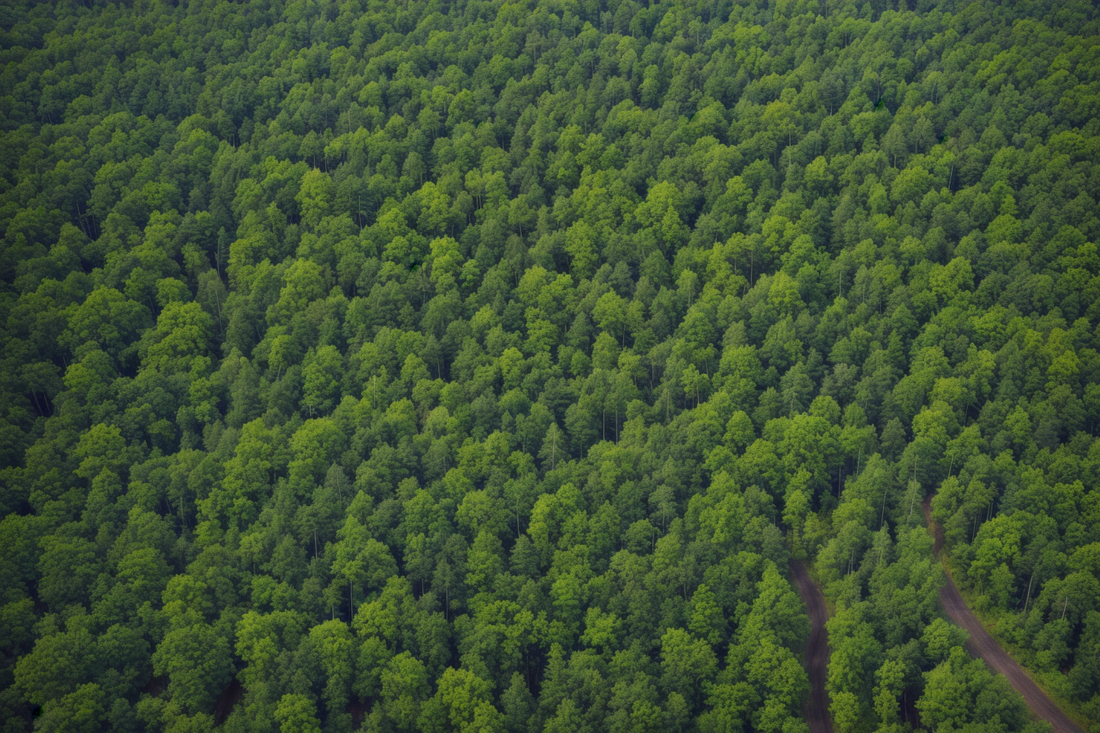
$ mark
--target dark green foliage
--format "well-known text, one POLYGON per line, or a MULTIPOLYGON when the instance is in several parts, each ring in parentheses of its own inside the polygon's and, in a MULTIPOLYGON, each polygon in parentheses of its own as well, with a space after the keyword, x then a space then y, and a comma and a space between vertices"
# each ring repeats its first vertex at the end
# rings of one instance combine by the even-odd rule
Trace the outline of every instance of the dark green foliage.
POLYGON ((920 499, 931 490, 961 579, 1060 691, 1100 719, 1099 501, 1100 343, 1098 17, 1090 2, 595 2, 105 2, 64 2, 0 7, 0 730, 301 731, 800 731, 806 615, 784 574, 788 558, 812 559, 836 608, 830 686, 839 730, 905 730, 916 710, 943 732, 994 719, 1008 732, 1027 727, 1017 700, 957 651, 961 638, 935 614, 940 572, 920 520, 920 499))

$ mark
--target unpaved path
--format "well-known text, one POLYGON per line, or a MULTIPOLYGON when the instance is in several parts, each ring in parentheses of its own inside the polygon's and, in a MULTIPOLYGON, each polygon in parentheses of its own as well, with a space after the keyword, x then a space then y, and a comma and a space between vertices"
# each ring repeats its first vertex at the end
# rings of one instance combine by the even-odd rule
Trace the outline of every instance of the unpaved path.
POLYGON ((830 655, 825 625, 828 618, 827 608, 820 588, 810 577, 804 563, 793 559, 790 564, 792 578, 801 597, 806 606, 811 623, 811 632, 808 640, 804 664, 807 670, 811 685, 811 693, 803 702, 803 714, 811 733, 833 733, 832 719, 829 711, 829 699, 825 685, 830 655))
MULTIPOLYGON (((951 620, 969 633, 968 648, 972 655, 982 658, 993 671, 1004 676, 1021 695, 1028 706, 1037 717, 1052 724, 1054 733, 1084 733, 1083 729, 1074 723, 1031 679, 1016 661, 1011 658, 989 634, 966 605, 949 573, 939 595, 941 604, 951 620)), ((927 524, 933 533, 935 555, 940 558, 943 543, 943 534, 941 528, 933 524, 930 513, 931 496, 923 501, 922 506, 927 524)))

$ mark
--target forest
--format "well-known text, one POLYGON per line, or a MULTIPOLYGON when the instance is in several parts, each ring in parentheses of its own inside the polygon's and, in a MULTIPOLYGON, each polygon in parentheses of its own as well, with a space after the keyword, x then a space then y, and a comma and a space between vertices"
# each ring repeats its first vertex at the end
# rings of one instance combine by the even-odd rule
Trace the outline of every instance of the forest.
POLYGON ((964 651, 966 633, 946 620, 936 598, 945 577, 920 507, 927 496, 945 537, 946 568, 994 634, 1089 733, 1100 730, 1100 8, 1087 0, 347 0, 9 1, 0 17, 0 732, 452 733, 806 733, 801 704, 811 687, 801 659, 811 624, 787 567, 807 562, 829 599, 829 708, 838 733, 1039 733, 1047 730, 1006 682, 964 651))

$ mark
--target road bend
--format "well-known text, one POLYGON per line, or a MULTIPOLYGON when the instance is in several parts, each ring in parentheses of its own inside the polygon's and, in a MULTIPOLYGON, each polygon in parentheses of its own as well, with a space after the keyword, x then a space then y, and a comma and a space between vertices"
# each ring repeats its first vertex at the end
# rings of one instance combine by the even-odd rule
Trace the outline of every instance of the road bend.
MULTIPOLYGON (((946 581, 939 594, 940 602, 951 621, 967 631, 969 635, 967 647, 971 654, 982 659, 993 671, 1004 676, 1020 694, 1035 716, 1050 723, 1055 733, 1084 733, 1083 729, 1072 721, 1032 680, 1018 663, 994 640, 964 602, 951 576, 947 572, 946 581)), ((933 534, 935 555, 942 560, 943 536, 942 528, 932 522, 930 510, 931 500, 930 496, 923 501, 922 506, 927 524, 933 534)))

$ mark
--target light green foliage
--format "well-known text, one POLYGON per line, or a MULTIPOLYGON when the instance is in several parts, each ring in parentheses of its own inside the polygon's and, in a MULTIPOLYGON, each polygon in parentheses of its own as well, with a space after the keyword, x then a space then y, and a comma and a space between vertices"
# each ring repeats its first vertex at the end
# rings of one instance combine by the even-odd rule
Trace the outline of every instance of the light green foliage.
POLYGON ((1019 729, 1027 720, 1027 712, 1019 697, 1012 693, 1006 680, 991 673, 982 661, 970 658, 961 647, 954 647, 948 659, 926 674, 926 688, 917 705, 922 720, 933 730, 964 730, 971 722, 991 731, 1019 729))
POLYGON ((938 617, 936 595, 943 578, 921 518, 928 493, 955 579, 1047 684, 1100 720, 1099 502, 1100 340, 1098 9, 1086 0, 1020 3, 951 0, 887 3, 632 0, 430 3, 389 0, 132 3, 12 1, 0 16, 0 728, 102 731, 803 731, 805 609, 785 575, 791 558, 809 563, 831 601, 829 689, 838 730, 900 733, 914 726, 914 703, 939 730, 974 728, 985 715, 1006 731, 1025 729, 1014 700, 958 656, 961 634, 938 617))
POLYGON ((168 631, 152 658, 154 673, 168 677, 169 690, 173 701, 186 711, 197 712, 211 709, 215 699, 233 676, 233 667, 229 642, 216 629, 204 623, 198 623, 188 626, 181 626, 168 631))
POLYGON ((280 733, 320 733, 321 728, 316 716, 316 707, 310 699, 301 694, 286 694, 280 700, 275 711, 275 719, 279 726, 280 733))

